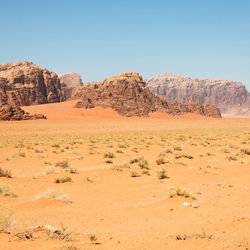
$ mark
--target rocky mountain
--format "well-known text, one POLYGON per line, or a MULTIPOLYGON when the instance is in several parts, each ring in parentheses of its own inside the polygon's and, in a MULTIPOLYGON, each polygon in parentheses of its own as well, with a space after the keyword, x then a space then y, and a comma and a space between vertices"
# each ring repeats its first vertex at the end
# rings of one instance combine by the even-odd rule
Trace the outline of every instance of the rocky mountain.
POLYGON ((32 115, 27 112, 26 112, 18 106, 6 104, 0 106, 0 120, 8 121, 15 120, 33 120, 42 119, 46 119, 46 116, 45 116, 41 114, 36 114, 32 115))
POLYGON ((23 61, 25 62, 8 63, 0 65, 0 104, 6 103, 10 104, 19 105, 28 105, 48 103, 64 101, 63 100, 60 81, 58 77, 55 73, 48 70, 44 68, 38 66, 28 61, 23 61))
POLYGON ((151 92, 142 78, 138 73, 132 72, 126 72, 113 77, 108 78, 101 82, 97 82, 89 83, 81 87, 76 88, 72 93, 72 99, 82 99, 82 101, 78 102, 76 106, 78 108, 92 108, 99 106, 106 108, 109 107, 113 109, 123 116, 148 116, 150 112, 165 112, 171 114, 183 114, 188 112, 201 114, 206 116, 221 117, 220 112, 215 106, 211 105, 204 106, 200 104, 192 102, 186 104, 182 104, 175 102, 169 103, 163 98, 151 92))
POLYGON ((75 73, 71 72, 68 72, 66 73, 61 74, 57 77, 59 77, 61 84, 66 86, 69 87, 75 87, 82 86, 83 84, 80 74, 75 73))
POLYGON ((62 87, 62 90, 63 98, 66 100, 70 98, 72 94, 73 89, 77 87, 82 86, 83 84, 80 74, 75 73, 71 72, 67 72, 69 73, 66 73, 59 75, 60 82, 62 87))
POLYGON ((187 77, 183 77, 177 76, 170 74, 162 74, 145 80, 149 89, 154 93, 164 97, 169 101, 173 101, 174 100, 180 103, 185 103, 191 101, 198 102, 202 104, 212 104, 219 108, 223 116, 250 116, 250 93, 246 89, 244 85, 240 82, 231 81, 227 80, 211 79, 198 79, 187 77))

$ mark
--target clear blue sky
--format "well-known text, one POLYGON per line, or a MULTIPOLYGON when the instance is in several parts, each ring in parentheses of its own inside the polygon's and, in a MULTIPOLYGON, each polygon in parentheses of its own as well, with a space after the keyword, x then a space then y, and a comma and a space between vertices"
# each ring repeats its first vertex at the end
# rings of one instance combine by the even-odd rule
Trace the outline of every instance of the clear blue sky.
POLYGON ((54 71, 58 74, 71 71, 81 73, 84 82, 100 80, 125 71, 137 71, 145 78, 161 73, 168 72, 179 75, 201 78, 218 78, 242 81, 250 91, 250 0, 161 0, 123 0, 43 0, 39 1, 31 0, 0 0, 0 63, 28 60, 54 71))

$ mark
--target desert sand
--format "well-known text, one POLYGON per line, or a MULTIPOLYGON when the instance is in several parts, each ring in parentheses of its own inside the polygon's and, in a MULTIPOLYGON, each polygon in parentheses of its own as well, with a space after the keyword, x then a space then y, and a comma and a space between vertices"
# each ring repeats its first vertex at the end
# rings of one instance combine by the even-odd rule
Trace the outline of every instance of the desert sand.
POLYGON ((96 108, 87 110, 72 108, 76 101, 23 107, 25 111, 32 113, 41 113, 47 116, 47 120, 8 122, 0 122, 0 168, 11 173, 12 178, 0 177, 0 249, 26 249, 141 249, 248 249, 250 245, 250 185, 249 181, 250 171, 250 119, 210 118, 192 114, 178 116, 156 113, 144 118, 127 118, 119 116, 116 112, 110 109, 96 108))

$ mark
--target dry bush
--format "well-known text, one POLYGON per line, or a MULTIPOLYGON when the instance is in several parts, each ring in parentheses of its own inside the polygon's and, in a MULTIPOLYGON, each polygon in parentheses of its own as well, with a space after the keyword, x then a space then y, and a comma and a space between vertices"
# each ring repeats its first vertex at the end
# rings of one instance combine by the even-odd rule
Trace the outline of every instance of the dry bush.
POLYGON ((15 197, 16 196, 10 185, 4 183, 0 183, 0 194, 3 194, 5 196, 15 197))
POLYGON ((241 150, 240 150, 242 154, 250 155, 250 149, 246 148, 241 148, 241 150))
POLYGON ((47 167, 47 169, 45 170, 45 174, 51 174, 58 173, 57 169, 55 167, 51 166, 47 167))
POLYGON ((156 159, 157 166, 158 165, 160 165, 166 163, 165 159, 166 158, 162 155, 157 158, 159 159, 156 159))
POLYGON ((54 183, 61 183, 72 182, 72 181, 71 177, 67 176, 63 176, 61 177, 57 177, 54 179, 54 183))
POLYGON ((69 167, 71 168, 65 169, 65 170, 70 173, 74 174, 78 174, 78 169, 76 168, 69 167))
POLYGON ((130 169, 130 176, 133 177, 139 177, 142 175, 137 171, 139 170, 134 169, 130 169))
POLYGON ((69 201, 68 195, 67 195, 61 190, 62 191, 52 189, 48 189, 47 191, 37 196, 36 195, 36 199, 43 198, 49 198, 58 200, 63 202, 68 203, 69 201))
POLYGON ((64 161, 58 161, 55 166, 57 167, 68 168, 69 168, 69 164, 67 160, 62 160, 64 161))
POLYGON ((113 153, 111 152, 107 152, 105 153, 104 153, 103 157, 106 158, 107 158, 111 159, 115 157, 113 153))
POLYGON ((175 196, 179 196, 187 198, 190 198, 196 200, 196 199, 191 193, 186 190, 179 187, 180 188, 175 189, 177 188, 171 188, 169 191, 169 197, 172 198, 175 196))
POLYGON ((162 179, 169 178, 169 175, 168 177, 167 171, 165 167, 161 167, 157 172, 158 179, 162 179))
POLYGON ((9 170, 3 169, 0 167, 0 177, 2 177, 11 178, 12 176, 11 172, 9 170))
POLYGON ((1 207, 0 210, 0 232, 3 231, 9 231, 10 227, 11 229, 12 222, 13 210, 9 208, 5 207, 1 207))

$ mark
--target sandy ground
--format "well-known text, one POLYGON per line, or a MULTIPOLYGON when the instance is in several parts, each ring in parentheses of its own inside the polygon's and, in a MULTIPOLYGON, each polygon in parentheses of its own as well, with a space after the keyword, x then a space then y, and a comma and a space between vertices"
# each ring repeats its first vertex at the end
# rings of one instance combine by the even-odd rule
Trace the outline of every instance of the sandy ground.
POLYGON ((48 120, 9 122, 0 122, 0 168, 11 171, 12 178, 0 177, 0 188, 10 186, 15 195, 11 197, 11 190, 5 191, 6 195, 0 194, 0 249, 147 249, 248 249, 250 245, 250 154, 250 119, 221 119, 205 118, 198 115, 190 115, 174 117, 166 114, 153 114, 146 118, 127 118, 121 117, 111 110, 98 108, 90 110, 72 108, 73 102, 25 107, 26 111, 33 113, 44 113, 48 120), (62 232, 62 226, 66 228, 62 234, 72 233, 64 238, 48 229, 44 230, 45 225, 58 228, 62 232), (71 177, 71 182, 55 183, 56 178, 66 176, 71 177), (143 156, 148 164, 141 160, 137 164, 130 161, 143 156), (160 175, 164 170, 167 178, 159 179, 160 175))

